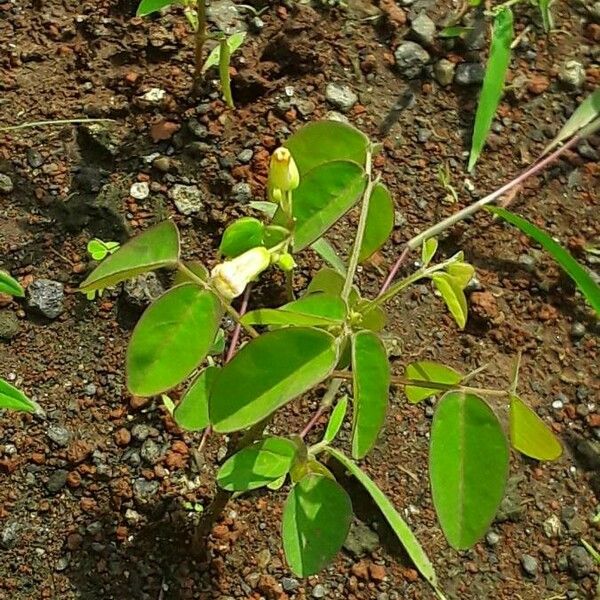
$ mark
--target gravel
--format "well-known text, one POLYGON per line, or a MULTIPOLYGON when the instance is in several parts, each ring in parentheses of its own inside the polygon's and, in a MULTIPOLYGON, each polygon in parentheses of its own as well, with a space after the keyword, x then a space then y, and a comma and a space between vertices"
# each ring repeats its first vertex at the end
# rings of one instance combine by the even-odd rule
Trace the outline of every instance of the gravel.
POLYGON ((47 437, 59 446, 64 447, 68 446, 72 438, 72 435, 70 431, 64 427, 59 425, 52 425, 48 427, 46 433, 47 437))
POLYGON ((64 290, 63 284, 59 282, 46 279, 39 279, 30 284, 27 289, 27 307, 50 319, 56 318, 63 312, 64 290))
POLYGON ((454 80, 457 85, 466 86, 478 85, 482 83, 484 78, 485 70, 484 66, 479 63, 462 63, 457 66, 454 80))
POLYGON ((435 24, 431 18, 422 12, 412 21, 411 28, 411 33, 419 43, 429 46, 434 43, 436 28, 435 24))
POLYGON ((150 190, 148 182, 137 182, 132 184, 130 188, 130 196, 138 200, 143 200, 147 198, 149 194, 150 190))
POLYGON ((538 573, 539 566, 538 562, 535 558, 528 554, 524 554, 520 560, 523 570, 525 574, 531 577, 536 577, 538 573))
POLYGON ((586 79, 586 73, 583 66, 579 61, 571 60, 565 63, 559 68, 558 77, 565 87, 575 90, 582 88, 586 79))
POLYGON ((394 54, 396 62, 396 66, 397 70, 409 79, 413 79, 419 77, 423 70, 430 60, 430 55, 425 49, 415 42, 405 41, 397 48, 394 54))
POLYGON ((350 87, 346 85, 335 83, 329 83, 326 88, 325 94, 328 102, 337 109, 343 112, 347 112, 355 105, 358 100, 358 97, 350 87))
POLYGON ((66 484, 68 473, 66 470, 60 469, 53 472, 50 476, 46 486, 51 493, 55 493, 61 490, 66 484))
POLYGON ((20 322, 16 315, 12 311, 4 310, 0 312, 0 339, 9 340, 16 336, 20 328, 20 322))
POLYGON ((592 572, 595 567, 594 561, 586 549, 582 546, 577 546, 572 548, 568 556, 568 561, 569 567, 574 576, 579 579, 584 577, 592 572))
POLYGON ((187 216, 199 213, 203 208, 204 205, 202 193, 198 187, 190 185, 177 184, 170 190, 169 195, 179 212, 187 216))
POLYGON ((446 59, 440 59, 434 66, 433 70, 435 79, 439 84, 443 86, 447 86, 451 84, 454 78, 455 70, 455 64, 450 61, 446 59))
POLYGON ((0 173, 0 193, 4 193, 7 194, 12 192, 14 188, 13 182, 9 176, 4 174, 0 173))

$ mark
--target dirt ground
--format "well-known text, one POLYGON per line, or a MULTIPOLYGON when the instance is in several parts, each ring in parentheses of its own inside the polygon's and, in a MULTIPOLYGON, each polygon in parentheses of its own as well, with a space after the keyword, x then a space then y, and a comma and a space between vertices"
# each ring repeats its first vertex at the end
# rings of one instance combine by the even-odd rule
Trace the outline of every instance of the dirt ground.
MULTIPOLYGON (((440 27, 456 6, 447 1, 348 0, 346 8, 272 2, 257 17, 251 9, 222 0, 212 2, 214 19, 233 27, 249 27, 248 39, 233 61, 234 112, 226 109, 210 76, 203 97, 190 97, 193 44, 180 9, 141 20, 132 1, 8 0, 0 4, 0 127, 34 121, 81 118, 111 121, 0 132, 0 171, 12 182, 0 194, 0 264, 28 286, 43 278, 64 284, 63 312, 56 319, 41 318, 19 301, 0 300, 0 328, 8 339, 0 342, 0 375, 16 382, 45 408, 45 418, 3 413, 0 418, 0 599, 120 600, 337 598, 387 600, 435 598, 366 498, 347 480, 358 517, 348 546, 322 574, 305 581, 295 579, 285 564, 278 535, 284 492, 248 494, 232 502, 210 536, 210 561, 198 565, 190 556, 188 543, 199 505, 207 505, 214 492, 214 467, 227 442, 213 435, 203 457, 195 453, 201 437, 178 430, 159 402, 132 400, 124 385, 124 353, 132 328, 149 298, 166 283, 159 278, 148 286, 108 291, 92 303, 75 290, 92 265, 84 248, 91 237, 119 241, 168 216, 183 230, 184 254, 214 264, 220 233, 231 218, 252 213, 248 201, 262 198, 269 153, 296 128, 340 108, 326 91, 330 82, 348 86, 358 97, 344 117, 385 146, 375 165, 394 195, 397 210, 394 237, 360 275, 364 288, 375 294, 401 243, 430 224, 498 187, 536 159, 579 102, 600 83, 598 3, 553 3, 557 31, 545 36, 535 9, 526 2, 516 8, 516 31, 523 34, 514 52, 508 89, 476 172, 468 177, 464 168, 479 87, 440 84, 431 67, 444 57, 454 64, 485 61, 485 48, 436 39, 427 47, 431 64, 410 81, 395 62, 394 49, 411 36, 411 24, 423 10, 440 27), (184 216, 173 203, 174 185, 193 186, 195 212, 184 216), (561 71, 571 59, 579 63, 586 79, 569 88, 561 71), (459 201, 454 202, 437 175, 447 165, 459 201), (149 184, 139 197, 129 195, 133 183, 149 184)), ((468 552, 452 551, 437 525, 427 481, 427 451, 432 405, 410 406, 400 391, 394 392, 386 428, 364 467, 399 508, 428 552, 448 598, 541 600, 596 598, 599 569, 581 547, 582 538, 600 548, 600 530, 593 520, 600 508, 599 327, 590 309, 548 257, 516 231, 479 214, 441 239, 443 256, 461 249, 476 267, 479 284, 470 295, 471 316, 465 331, 460 333, 428 285, 419 285, 392 303, 388 336, 395 373, 416 357, 439 360, 465 371, 490 362, 482 384, 506 385, 517 350, 524 351, 520 393, 555 430, 567 450, 558 462, 544 465, 514 454, 506 499, 487 537, 468 552)), ((599 144, 593 137, 539 176, 529 180, 510 206, 560 239, 583 262, 598 272, 598 259, 583 248, 600 243, 599 144)), ((272 424, 273 433, 299 432, 315 409, 318 397, 293 402, 272 424)), ((277 303, 281 289, 276 280, 262 286, 252 302, 277 303)), ((307 251, 295 282, 300 290, 319 264, 307 251)), ((347 231, 340 227, 329 237, 342 252, 347 251, 347 231)))

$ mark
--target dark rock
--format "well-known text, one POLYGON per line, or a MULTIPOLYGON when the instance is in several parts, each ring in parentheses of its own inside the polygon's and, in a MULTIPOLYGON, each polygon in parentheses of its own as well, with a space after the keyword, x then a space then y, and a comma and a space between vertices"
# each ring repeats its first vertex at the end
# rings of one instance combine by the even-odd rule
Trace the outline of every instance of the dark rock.
POLYGON ((582 546, 576 546, 569 551, 568 559, 569 567, 574 576, 579 579, 584 577, 592 572, 595 567, 594 561, 586 549, 582 546))
POLYGON ((38 150, 31 148, 27 150, 27 160, 29 165, 33 168, 37 168, 41 167, 44 162, 44 158, 38 150))
POLYGON ((395 56, 397 70, 409 79, 417 78, 422 73, 423 69, 430 61, 430 54, 416 42, 406 41, 399 45, 394 54, 395 56))
POLYGON ((68 446, 72 438, 71 432, 66 428, 59 425, 52 425, 48 427, 46 434, 54 443, 61 447, 65 447, 68 446))
POLYGON ((358 521, 352 523, 347 537, 343 545, 344 549, 357 558, 361 557, 374 551, 379 547, 380 543, 379 537, 372 529, 362 522, 358 521))
POLYGON ((485 73, 485 67, 479 63, 462 63, 457 66, 454 80, 456 84, 463 86, 469 86, 481 84, 483 81, 485 73))
POLYGON ((539 567, 538 562, 535 558, 530 555, 525 554, 521 557, 520 561, 524 572, 530 577, 536 578, 539 567))
POLYGON ((62 469, 58 469, 51 474, 48 481, 46 485, 47 489, 52 493, 55 493, 62 489, 66 484, 68 475, 67 471, 62 469))
POLYGON ((159 491, 160 486, 159 482, 154 480, 150 481, 143 479, 136 479, 133 484, 133 495, 136 502, 140 505, 146 505, 151 502, 159 491))
POLYGON ((123 300, 136 309, 144 309, 152 302, 158 298, 165 291, 162 284, 154 272, 150 272, 138 276, 125 282, 123 288, 123 300))
POLYGON ((19 320, 13 312, 8 310, 0 311, 0 339, 9 340, 16 336, 19 330, 20 326, 19 320))

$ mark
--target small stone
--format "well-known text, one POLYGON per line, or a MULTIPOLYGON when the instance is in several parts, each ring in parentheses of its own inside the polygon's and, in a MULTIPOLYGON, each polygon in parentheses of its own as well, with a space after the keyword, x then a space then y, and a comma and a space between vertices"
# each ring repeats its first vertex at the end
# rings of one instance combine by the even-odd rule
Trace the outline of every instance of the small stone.
POLYGON ((264 22, 260 17, 256 16, 251 19, 250 26, 253 32, 256 33, 260 33, 266 24, 264 22))
POLYGON ((209 136, 209 132, 207 127, 196 119, 190 119, 187 124, 188 128, 192 134, 196 137, 200 139, 205 139, 209 136))
POLYGON ((158 463, 162 457, 162 453, 161 449, 156 442, 151 439, 146 439, 142 445, 140 452, 141 458, 151 465, 158 463))
POLYGON ((326 88, 326 92, 325 93, 327 101, 340 111, 345 112, 350 110, 356 103, 358 101, 358 97, 350 87, 346 85, 335 83, 329 83, 326 88))
POLYGON ((571 335, 574 339, 578 339, 582 337, 586 334, 586 328, 584 324, 579 322, 574 322, 571 328, 571 335))
POLYGON ((71 440, 72 436, 71 432, 64 427, 57 425, 52 425, 48 427, 46 434, 53 442, 59 446, 64 447, 68 446, 71 440))
POLYGON ((203 200, 201 191, 198 187, 189 185, 175 184, 169 193, 169 194, 179 212, 187 216, 199 213, 203 208, 203 200))
POLYGON ((344 115, 336 111, 328 111, 325 116, 325 119, 328 120, 340 122, 348 124, 349 123, 349 119, 344 115))
POLYGON ((436 31, 436 27, 433 21, 426 13, 422 12, 411 22, 411 32, 412 34, 418 42, 428 46, 433 44, 436 31))
POLYGON ((318 584, 313 588, 312 593, 312 597, 315 598, 323 598, 327 594, 327 590, 322 584, 318 584))
POLYGON ((141 96, 141 100, 148 105, 152 105, 156 106, 162 104, 167 94, 165 90, 158 88, 151 88, 141 96))
POLYGON ((165 292, 164 287, 154 272, 149 272, 137 276, 132 279, 126 281, 123 288, 124 300, 134 308, 143 309, 165 292))
POLYGON ((130 508, 128 508, 125 513, 125 519, 130 525, 134 525, 140 522, 142 518, 140 514, 136 511, 130 508))
POLYGON ((574 576, 579 579, 589 575, 594 569, 594 561, 586 549, 582 546, 576 546, 569 552, 568 559, 569 567, 574 576))
POLYGON ((492 547, 496 546, 499 542, 500 541, 500 537, 497 533, 493 531, 489 531, 486 535, 486 541, 488 545, 492 547))
POLYGON ((10 177, 6 174, 0 173, 0 193, 4 193, 7 194, 13 191, 14 187, 13 183, 10 177))
POLYGON ((394 214, 394 227, 401 227, 405 225, 406 225, 407 221, 406 216, 400 211, 395 209, 394 214))
POLYGON ((564 406, 563 402, 559 399, 555 400, 554 400, 551 405, 553 409, 557 410, 561 410, 564 406))
POLYGON ((228 36, 236 32, 245 31, 246 27, 243 16, 236 5, 232 0, 215 0, 209 4, 208 15, 209 20, 217 26, 217 28, 228 36))
POLYGON ((534 74, 529 80, 527 86, 528 91, 534 95, 538 95, 544 92, 549 88, 550 82, 548 78, 544 75, 540 74, 534 74))
POLYGON ((150 427, 147 425, 141 423, 133 426, 131 432, 133 437, 138 441, 142 441, 146 440, 149 436, 151 432, 150 427))
POLYGON ((285 592, 293 592, 298 589, 299 585, 299 583, 296 579, 288 577, 284 577, 281 581, 282 586, 285 592))
POLYGON ((133 484, 133 494, 134 498, 139 505, 145 505, 149 503, 158 492, 160 485, 158 481, 148 481, 144 479, 136 479, 133 484))
POLYGON ((543 522, 543 529, 546 536, 551 539, 560 537, 562 530, 562 525, 559 517, 555 515, 552 515, 543 522))
POLYGON ((180 125, 176 123, 169 121, 161 120, 157 122, 152 124, 150 130, 150 134, 152 139, 155 143, 159 141, 167 140, 171 139, 176 132, 180 129, 180 125))
POLYGON ((447 59, 441 59, 435 64, 433 69, 436 80, 439 84, 443 86, 447 86, 451 84, 454 78, 455 70, 455 64, 447 59))
POLYGON ((294 102, 296 107, 299 113, 305 118, 315 112, 316 106, 314 102, 310 100, 298 98, 294 100, 294 102))
POLYGON ((430 60, 430 54, 416 42, 406 41, 399 45, 394 54, 396 63, 397 70, 409 79, 417 78, 421 73, 430 60))
POLYGON ((68 471, 60 469, 53 472, 50 476, 46 486, 51 493, 55 493, 62 489, 66 485, 68 476, 68 471))
POLYGON ((150 190, 148 182, 135 182, 130 188, 130 196, 138 200, 143 200, 147 198, 150 190))
POLYGON ((558 75, 559 80, 567 87, 574 90, 580 89, 586 81, 586 74, 583 66, 579 61, 571 60, 565 63, 560 67, 558 75))
POLYGON ((485 70, 484 66, 479 63, 462 63, 457 66, 454 81, 457 84, 463 86, 469 86, 481 84, 484 78, 485 70))
POLYGON ((521 563, 523 570, 528 576, 532 577, 536 577, 538 572, 539 567, 538 562, 535 558, 530 555, 525 554, 521 558, 521 563))
POLYGON ((37 168, 41 167, 44 162, 44 158, 39 151, 33 148, 27 149, 27 160, 29 165, 33 168, 37 168))
POLYGON ((16 316, 12 311, 0 311, 0 339, 9 340, 16 336, 19 330, 20 324, 19 320, 16 316))
POLYGON ((248 148, 243 150, 239 153, 237 157, 238 161, 245 164, 249 163, 252 159, 253 155, 254 154, 252 149, 248 148))
POLYGON ((131 434, 128 429, 124 428, 120 428, 115 434, 115 443, 119 446, 126 446, 130 443, 131 439, 131 434))
POLYGON ((238 182, 232 187, 231 194, 232 194, 231 198, 232 202, 239 204, 243 204, 247 203, 251 201, 253 197, 252 189, 249 183, 243 182, 238 182))
POLYGON ((65 556, 59 558, 56 564, 55 569, 56 571, 61 572, 65 570, 68 566, 70 561, 69 562, 69 557, 65 556))
POLYGON ((358 522, 353 522, 343 546, 343 548, 349 552, 354 556, 358 558, 371 553, 379 547, 380 543, 379 537, 372 529, 359 520, 358 522))
POLYGON ((386 571, 384 566, 375 564, 371 564, 369 567, 369 573, 372 580, 376 582, 380 582, 385 580, 386 576, 386 571))
POLYGON ((27 290, 27 306, 31 309, 50 319, 56 318, 63 312, 64 288, 62 283, 46 279, 39 279, 30 284, 27 290))
POLYGON ((0 547, 8 550, 9 549, 15 546, 19 538, 18 534, 21 527, 17 521, 13 521, 5 526, 0 533, 0 547))

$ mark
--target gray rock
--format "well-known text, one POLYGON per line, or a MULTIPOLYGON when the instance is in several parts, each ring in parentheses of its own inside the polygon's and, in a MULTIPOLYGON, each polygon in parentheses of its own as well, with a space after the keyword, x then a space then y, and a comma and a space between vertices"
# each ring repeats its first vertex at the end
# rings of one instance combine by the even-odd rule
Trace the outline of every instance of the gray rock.
POLYGON ((343 545, 344 549, 351 553, 354 557, 359 558, 376 550, 380 545, 380 541, 378 536, 372 529, 362 522, 358 521, 352 523, 347 537, 343 545))
POLYGON ((50 319, 56 318, 63 312, 64 288, 62 283, 46 279, 39 279, 30 284, 27 289, 27 306, 31 309, 50 319))
POLYGON ((430 60, 430 54, 416 42, 406 41, 399 45, 394 54, 395 56, 397 70, 410 79, 417 78, 421 73, 430 60))
POLYGON ((143 443, 140 452, 141 458, 148 463, 152 465, 157 464, 161 459, 163 454, 160 447, 154 440, 150 439, 146 439, 143 443))
POLYGON ((67 471, 62 469, 58 469, 51 474, 48 481, 46 485, 47 489, 52 493, 55 493, 61 490, 66 484, 68 473, 67 471))
POLYGON ((546 536, 551 539, 560 537, 562 533, 562 525, 559 518, 555 515, 552 515, 543 522, 543 529, 546 536))
POLYGON ((315 103, 313 101, 306 99, 298 98, 294 100, 294 103, 299 112, 302 116, 307 117, 315 111, 316 107, 315 103))
POLYGON ((583 66, 579 61, 571 60, 563 64, 560 68, 558 74, 559 80, 567 87, 574 90, 580 89, 586 81, 586 74, 583 66))
POLYGON ((199 213, 203 208, 203 200, 202 193, 198 187, 189 185, 175 184, 169 193, 169 195, 179 212, 187 216, 199 213))
POLYGON ((569 551, 568 562, 570 570, 576 578, 582 578, 591 573, 595 569, 595 564, 592 558, 586 549, 581 546, 576 546, 569 551))
POLYGON ((600 159, 600 155, 592 146, 587 140, 582 140, 577 146, 577 150, 580 155, 584 158, 589 160, 596 161, 600 159))
POLYGON ((281 584, 285 592, 293 592, 298 589, 299 585, 299 583, 296 579, 288 577, 284 577, 281 581, 281 584))
POLYGON ((210 3, 207 13, 208 19, 217 26, 217 28, 228 36, 236 32, 242 31, 246 31, 246 25, 243 17, 240 13, 235 3, 231 0, 216 0, 210 3))
POLYGON ((91 123, 81 126, 81 132, 86 140, 111 156, 116 156, 118 152, 119 140, 114 132, 109 129, 104 123, 91 123))
POLYGON ((64 556, 59 558, 56 564, 55 569, 57 572, 61 572, 65 570, 68 567, 70 560, 68 556, 64 556))
POLYGON ((205 125, 200 123, 197 119, 190 119, 187 124, 190 131, 194 136, 200 139, 206 139, 209 135, 208 129, 205 125))
POLYGON ((131 185, 130 190, 130 196, 135 199, 139 200, 143 200, 147 198, 149 194, 150 190, 148 182, 136 182, 131 185))
POLYGON ((336 111, 328 111, 325 116, 325 119, 328 120, 340 122, 349 124, 349 119, 344 115, 336 111))
POLYGON ((0 173, 0 193, 4 193, 7 194, 13 191, 14 187, 13 183, 10 177, 6 174, 0 173))
POLYGON ((21 525, 17 521, 13 521, 5 526, 0 533, 0 547, 5 549, 9 549, 15 546, 19 539, 19 532, 21 529, 21 525))
POLYGON ((250 184, 243 182, 238 182, 232 187, 231 196, 231 200, 236 203, 241 204, 250 202, 253 198, 252 190, 250 184))
POLYGON ((260 33, 264 27, 265 25, 264 21, 258 16, 254 16, 251 20, 250 24, 251 28, 254 33, 260 33))
POLYGON ((137 424, 132 427, 131 432, 133 438, 139 441, 144 441, 149 437, 150 433, 150 427, 142 423, 141 424, 137 424))
POLYGON ((143 94, 140 98, 141 102, 146 105, 151 106, 160 106, 163 102, 167 96, 167 92, 163 89, 159 88, 151 88, 143 94))
POLYGON ((135 480, 133 484, 133 495, 136 502, 140 505, 145 505, 151 502, 154 497, 158 493, 160 486, 159 482, 155 480, 149 481, 141 478, 135 480))
POLYGON ((52 425, 48 427, 46 433, 47 437, 59 446, 64 447, 68 446, 72 438, 72 435, 70 431, 64 427, 59 425, 52 425))
POLYGON ((340 111, 345 112, 349 111, 354 106, 358 100, 358 97, 350 87, 346 85, 335 83, 328 83, 325 93, 327 101, 340 111))
POLYGON ((489 531, 486 535, 486 541, 488 545, 492 547, 497 545, 499 543, 500 539, 500 535, 493 531, 489 531))
POLYGON ((584 324, 579 322, 574 322, 571 328, 571 336, 576 339, 578 339, 584 336, 586 332, 586 328, 584 324))
POLYGON ((455 70, 455 64, 450 61, 446 59, 440 59, 434 66, 433 72, 436 80, 439 84, 443 86, 447 86, 451 84, 454 78, 455 70))
POLYGON ((481 84, 484 78, 485 70, 484 66, 479 63, 461 63, 456 67, 456 71, 454 79, 455 83, 462 86, 468 86, 481 84))
POLYGON ((515 522, 521 520, 524 510, 518 489, 518 485, 522 481, 522 477, 514 475, 510 477, 507 483, 505 494, 497 513, 495 520, 497 522, 511 521, 515 522))
POLYGON ((325 587, 321 584, 317 584, 313 589, 311 594, 313 598, 324 598, 327 593, 327 591, 325 587))
POLYGON ((242 163, 246 164, 250 162, 253 156, 253 150, 249 148, 243 150, 238 154, 237 159, 242 163))
POLYGON ((138 276, 125 282, 123 287, 124 299, 135 308, 144 308, 165 292, 164 287, 154 272, 150 272, 138 276))
POLYGON ((436 28, 435 24, 431 18, 426 13, 422 12, 411 22, 411 32, 412 34, 418 42, 429 46, 434 43, 436 28))
POLYGON ((33 148, 27 149, 27 160, 29 165, 33 168, 37 168, 41 167, 44 162, 44 158, 39 151, 33 148))
POLYGON ((591 15, 595 21, 600 22, 600 2, 597 1, 590 6, 589 9, 591 15))
POLYGON ((525 554, 520 559, 523 570, 528 576, 532 577, 536 577, 538 572, 539 567, 538 562, 535 558, 530 555, 525 554))
POLYGON ((16 336, 19 330, 20 326, 19 320, 15 314, 12 311, 4 310, 0 312, 0 339, 9 340, 16 336))

